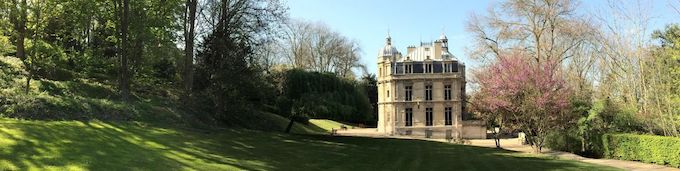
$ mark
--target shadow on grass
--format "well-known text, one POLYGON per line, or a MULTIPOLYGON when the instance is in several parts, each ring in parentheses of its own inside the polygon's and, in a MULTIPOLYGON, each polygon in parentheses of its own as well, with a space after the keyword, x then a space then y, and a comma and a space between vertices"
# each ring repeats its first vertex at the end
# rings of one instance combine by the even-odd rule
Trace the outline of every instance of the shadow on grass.
POLYGON ((181 129, 167 129, 130 123, 11 121, 7 123, 0 122, 0 169, 42 169, 48 167, 66 168, 73 167, 94 170, 173 170, 183 168, 202 170, 390 170, 580 170, 593 170, 612 169, 573 161, 557 160, 523 156, 517 153, 495 149, 416 140, 409 140, 351 137, 337 137, 322 135, 295 135, 247 130, 229 129, 218 131, 193 131, 181 129))

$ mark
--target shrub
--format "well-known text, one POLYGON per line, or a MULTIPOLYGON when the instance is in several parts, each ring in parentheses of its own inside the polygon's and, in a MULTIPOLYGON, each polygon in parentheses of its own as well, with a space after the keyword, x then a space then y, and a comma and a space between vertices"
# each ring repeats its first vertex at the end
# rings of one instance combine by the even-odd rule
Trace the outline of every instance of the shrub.
POLYGON ((7 54, 15 53, 15 46, 11 44, 11 43, 8 36, 5 36, 1 34, 3 32, 0 32, 0 56, 9 55, 7 54))
POLYGON ((654 163, 664 165, 669 165, 673 167, 680 167, 680 138, 674 137, 669 137, 650 135, 622 134, 605 134, 603 137, 604 156, 608 158, 646 162, 647 163, 654 163))
POLYGON ((549 134, 546 136, 545 145, 547 147, 553 150, 565 151, 567 152, 576 153, 580 153, 581 151, 581 141, 578 136, 577 134, 577 130, 573 129, 567 129, 569 130, 558 131, 554 131, 549 134))

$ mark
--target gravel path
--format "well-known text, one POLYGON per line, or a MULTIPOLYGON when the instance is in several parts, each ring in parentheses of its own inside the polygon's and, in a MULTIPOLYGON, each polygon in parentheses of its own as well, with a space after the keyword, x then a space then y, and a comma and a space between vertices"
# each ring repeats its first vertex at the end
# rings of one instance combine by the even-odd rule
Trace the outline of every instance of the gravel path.
MULTIPOLYGON (((610 166, 627 170, 638 171, 680 171, 680 169, 653 164, 650 164, 639 162, 608 159, 595 159, 583 157, 568 152, 554 151, 545 148, 542 153, 543 155, 552 156, 562 159, 575 160, 590 163, 610 166)), ((343 136, 375 137, 405 139, 413 139, 443 142, 448 142, 443 139, 430 139, 413 137, 391 136, 378 133, 375 128, 361 128, 357 129, 339 130, 336 135, 343 136)), ((501 139, 501 147, 508 150, 528 153, 532 153, 533 149, 527 145, 522 145, 517 138, 513 139, 501 139)), ((475 146, 495 148, 495 142, 491 139, 477 139, 475 140, 466 140, 463 144, 475 146)))

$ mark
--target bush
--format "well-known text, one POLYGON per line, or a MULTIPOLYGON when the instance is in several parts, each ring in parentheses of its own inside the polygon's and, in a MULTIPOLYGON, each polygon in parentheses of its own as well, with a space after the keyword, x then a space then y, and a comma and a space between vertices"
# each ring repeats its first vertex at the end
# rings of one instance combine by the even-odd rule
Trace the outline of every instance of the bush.
POLYGON ((15 53, 15 46, 11 44, 10 40, 9 42, 9 37, 5 36, 1 34, 3 32, 0 32, 0 56, 8 55, 12 53, 15 53))
POLYGON ((654 163, 664 165, 669 165, 673 167, 680 167, 680 138, 675 137, 671 137, 648 135, 624 134, 605 134, 603 137, 604 156, 608 158, 646 162, 647 163, 654 163))
POLYGON ((355 80, 343 78, 331 73, 312 72, 299 69, 294 69, 277 74, 278 79, 281 86, 281 96, 278 101, 282 116, 287 117, 292 114, 309 118, 323 118, 354 123, 364 123, 372 119, 371 106, 368 97, 361 84, 355 80))
POLYGON ((577 130, 573 129, 568 129, 570 130, 556 131, 552 132, 546 136, 545 145, 547 147, 553 150, 565 151, 567 152, 576 153, 580 153, 581 151, 581 141, 578 136, 577 134, 577 130))

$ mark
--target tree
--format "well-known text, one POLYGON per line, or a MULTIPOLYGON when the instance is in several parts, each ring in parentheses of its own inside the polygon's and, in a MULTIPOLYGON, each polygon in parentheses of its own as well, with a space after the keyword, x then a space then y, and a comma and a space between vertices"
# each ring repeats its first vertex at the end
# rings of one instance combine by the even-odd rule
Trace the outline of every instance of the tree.
POLYGON ((265 94, 267 88, 262 88, 264 79, 260 72, 253 65, 254 50, 262 46, 263 39, 275 25, 283 21, 285 10, 279 1, 273 0, 264 1, 246 0, 222 0, 213 2, 208 6, 215 7, 206 10, 208 17, 205 23, 211 26, 211 30, 199 45, 196 57, 196 70, 193 89, 195 93, 199 93, 204 96, 214 119, 223 122, 234 120, 239 116, 250 114, 267 100, 271 94, 265 94))
MULTIPOLYGON (((16 49, 16 56, 23 61, 21 62, 27 63, 26 58, 25 43, 26 34, 27 12, 29 7, 26 0, 21 0, 21 2, 17 2, 17 0, 12 0, 10 15, 10 19, 13 24, 14 28, 14 41, 16 49)), ((30 89, 30 71, 29 69, 27 76, 26 94, 28 94, 30 89)))
POLYGON ((565 65, 565 75, 572 87, 578 89, 575 93, 589 92, 588 82, 592 81, 596 76, 594 72, 595 64, 599 48, 598 31, 594 23, 589 16, 576 13, 580 3, 575 0, 508 0, 497 6, 491 6, 487 15, 472 14, 465 29, 473 35, 473 44, 470 56, 483 62, 493 62, 499 56, 519 50, 523 51, 529 56, 528 60, 532 60, 537 63, 542 63, 548 61, 555 61, 555 65, 565 65))
POLYGON ((195 28, 196 14, 197 4, 197 0, 186 0, 184 17, 183 19, 184 23, 183 28, 184 26, 184 41, 185 47, 184 52, 184 70, 183 72, 184 90, 187 97, 191 95, 191 91, 193 84, 193 76, 194 50, 195 28))
POLYGON ((643 123, 644 127, 633 132, 645 132, 651 134, 659 134, 669 136, 678 136, 678 129, 673 118, 678 112, 671 99, 673 95, 672 74, 671 67, 676 65, 666 52, 673 48, 665 48, 672 46, 672 41, 666 36, 660 36, 664 31, 650 32, 649 28, 653 18, 651 14, 652 8, 651 4, 636 2, 630 2, 610 1, 598 19, 603 25, 604 29, 600 30, 598 38, 601 45, 596 71, 598 75, 596 82, 607 82, 597 87, 599 100, 607 99, 623 105, 622 108, 634 112, 635 121, 643 123), (660 46, 654 43, 654 39, 659 40, 660 46))
POLYGON ((119 44, 120 54, 119 52, 120 57, 119 76, 119 88, 121 96, 124 101, 128 101, 129 91, 129 73, 128 58, 129 52, 128 37, 128 26, 129 0, 122 0, 122 8, 120 14, 120 37, 121 43, 119 44))
POLYGON ((672 24, 667 26, 664 30, 657 30, 652 33, 652 37, 660 42, 659 46, 653 47, 651 56, 644 61, 648 68, 647 73, 643 73, 649 85, 649 90, 652 95, 648 96, 648 100, 650 104, 650 109, 658 114, 656 121, 664 135, 671 136, 680 136, 680 24, 672 24))
POLYGON ((376 76, 373 74, 367 74, 361 77, 361 82, 367 94, 372 110, 371 109, 373 120, 377 122, 371 122, 371 124, 377 124, 378 112, 378 97, 377 80, 376 76))
POLYGON ((351 40, 337 32, 333 31, 327 26, 321 23, 310 23, 302 21, 295 21, 288 24, 282 47, 284 48, 286 56, 290 64, 297 68, 301 68, 313 71, 324 72, 330 72, 335 73, 343 77, 351 76, 353 68, 362 66, 359 62, 360 54, 361 50, 356 41, 351 40))
POLYGON ((280 90, 279 94, 278 105, 282 111, 279 112, 285 117, 289 117, 289 128, 285 130, 290 132, 290 126, 295 122, 306 122, 307 119, 317 117, 349 122, 356 123, 364 123, 372 119, 371 106, 363 84, 350 79, 344 78, 332 73, 323 73, 298 69, 287 70, 281 76, 279 86, 280 90))
POLYGON ((487 107, 485 103, 477 99, 482 98, 486 98, 490 96, 482 93, 490 93, 488 92, 483 92, 477 91, 479 92, 475 92, 470 100, 471 104, 470 107, 470 111, 480 120, 484 122, 488 130, 492 130, 494 141, 497 148, 501 148, 500 139, 499 134, 502 129, 507 117, 507 113, 503 111, 499 110, 493 110, 487 107))
POLYGON ((592 40, 595 27, 591 25, 587 17, 576 14, 575 9, 577 9, 578 3, 570 0, 539 0, 535 1, 521 0, 510 0, 501 4, 499 8, 495 7, 489 8, 489 16, 472 15, 466 29, 474 35, 475 44, 472 56, 481 59, 492 59, 499 56, 504 52, 513 49, 526 51, 529 56, 538 63, 545 61, 556 61, 558 65, 570 58, 577 57, 579 51, 587 47, 587 43, 592 40))
POLYGON ((482 115, 492 115, 489 120, 503 121, 507 119, 507 122, 496 123, 517 128, 526 134, 527 141, 535 148, 536 152, 540 152, 546 137, 550 131, 562 130, 575 122, 576 118, 569 110, 569 101, 571 94, 571 90, 562 77, 559 67, 554 59, 539 64, 525 60, 531 56, 517 52, 506 56, 500 56, 497 62, 493 63, 483 71, 474 73, 475 78, 479 85, 479 90, 474 99, 477 101, 475 107, 480 109, 482 115))

